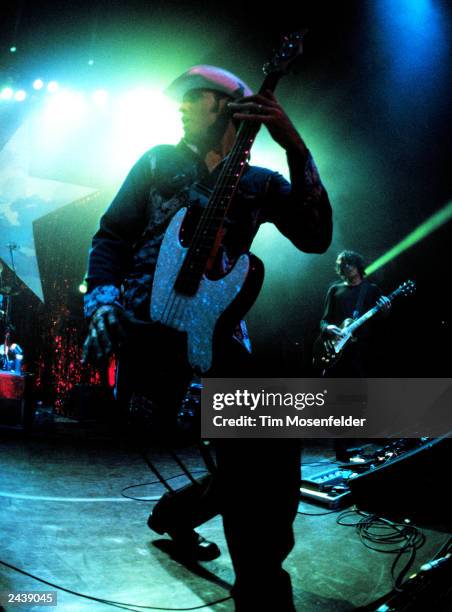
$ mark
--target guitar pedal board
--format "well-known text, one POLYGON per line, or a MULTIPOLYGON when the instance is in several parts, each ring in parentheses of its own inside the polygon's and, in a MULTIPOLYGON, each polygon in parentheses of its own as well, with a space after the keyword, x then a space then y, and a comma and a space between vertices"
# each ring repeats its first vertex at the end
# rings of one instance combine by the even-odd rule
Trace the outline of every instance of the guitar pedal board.
POLYGON ((348 484, 348 480, 358 474, 350 469, 335 468, 318 473, 309 478, 302 479, 300 489, 300 498, 334 509, 345 507, 351 505, 351 493, 348 484))
POLYGON ((423 446, 428 442, 430 438, 424 438, 410 439, 403 438, 391 440, 373 452, 360 454, 349 458, 349 462, 345 467, 344 465, 315 474, 311 477, 302 479, 300 489, 300 497, 331 509, 335 509, 349 506, 354 502, 352 498, 352 491, 348 483, 356 477, 372 472, 381 466, 406 456, 412 451, 423 446))

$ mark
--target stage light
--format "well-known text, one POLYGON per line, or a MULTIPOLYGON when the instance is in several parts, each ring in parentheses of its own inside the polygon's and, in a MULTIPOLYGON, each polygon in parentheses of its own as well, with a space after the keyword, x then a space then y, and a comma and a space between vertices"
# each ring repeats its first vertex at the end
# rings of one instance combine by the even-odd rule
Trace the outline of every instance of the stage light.
MULTIPOLYGON (((35 124, 34 139, 39 143, 42 159, 49 161, 41 163, 50 167, 52 160, 56 163, 67 163, 69 168, 71 161, 64 162, 59 159, 60 154, 67 155, 67 142, 76 143, 78 139, 77 133, 86 127, 88 106, 83 93, 62 89, 51 95, 44 96, 35 124)), ((86 140, 83 145, 86 147, 86 140)))
POLYGON ((47 87, 47 91, 51 93, 53 93, 57 92, 59 88, 59 84, 55 81, 50 81, 47 87))
POLYGON ((94 61, 93 59, 89 59, 88 61, 88 65, 90 66, 94 65, 94 61))
POLYGON ((78 289, 81 294, 86 294, 87 292, 87 286, 86 282, 84 282, 79 285, 78 289))
POLYGON ((115 174, 123 172, 142 154, 151 147, 162 142, 175 143, 182 137, 182 131, 180 117, 178 110, 179 104, 165 96, 160 89, 146 88, 137 88, 119 97, 113 108, 113 125, 112 140, 114 144, 115 164, 115 174))
POLYGON ((83 94, 79 92, 75 92, 65 89, 61 89, 54 94, 51 98, 48 98, 45 110, 45 118, 49 125, 56 125, 63 123, 69 127, 74 124, 74 121, 81 117, 87 108, 86 101, 83 94), (66 124, 69 119, 70 123, 66 124))
POLYGON ((6 100, 10 100, 13 98, 14 92, 12 88, 8 87, 4 87, 2 90, 0 95, 1 99, 6 100))
POLYGON ((95 104, 99 105, 103 105, 107 102, 108 98, 108 93, 107 91, 103 89, 99 89, 92 93, 92 98, 95 104))
POLYGON ((33 83, 33 87, 35 90, 39 90, 43 88, 44 84, 42 80, 40 79, 36 79, 33 83))
POLYGON ((440 210, 429 218, 409 234, 401 241, 393 247, 390 250, 367 267, 366 271, 366 275, 371 274, 423 239, 440 227, 452 219, 452 200, 440 210))
POLYGON ((13 53, 15 53, 17 51, 17 47, 15 46, 11 46, 10 48, 10 52, 13 53))
MULTIPOLYGON (((447 46, 447 38, 445 29, 446 17, 442 13, 438 3, 431 0, 381 0, 372 4, 378 26, 378 37, 382 55, 388 66, 386 78, 390 75, 396 86, 406 88, 410 79, 417 79, 416 87, 432 88, 431 79, 446 60, 447 46)), ((389 96, 395 96, 394 87, 390 87, 389 96)))
POLYGON ((14 99, 19 102, 21 102, 25 100, 27 96, 27 92, 26 94, 25 90, 18 90, 14 95, 14 99))

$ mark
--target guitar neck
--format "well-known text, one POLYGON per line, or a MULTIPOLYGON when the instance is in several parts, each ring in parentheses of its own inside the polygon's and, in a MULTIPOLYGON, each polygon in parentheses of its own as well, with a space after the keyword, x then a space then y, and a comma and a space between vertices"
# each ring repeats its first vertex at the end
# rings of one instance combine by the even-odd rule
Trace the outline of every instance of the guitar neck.
MULTIPOLYGON (((242 121, 239 127, 235 144, 229 154, 221 172, 209 204, 218 211, 225 215, 229 204, 236 189, 239 181, 248 161, 251 149, 259 129, 260 125, 258 124, 242 121)), ((274 72, 267 75, 258 93, 262 94, 267 90, 274 91, 283 73, 274 72)))
MULTIPOLYGON (((253 143, 260 128, 260 124, 242 121, 239 126, 235 143, 225 161, 208 202, 201 216, 195 236, 189 248, 183 265, 179 274, 178 285, 185 287, 184 292, 190 293, 196 288, 209 260, 213 255, 218 242, 217 238, 222 227, 229 207, 241 177, 247 165, 253 143)), ((267 90, 274 91, 283 73, 279 72, 272 72, 266 76, 259 91, 260 95, 267 90)))
MULTIPOLYGON (((376 305, 370 309, 355 321, 346 327, 348 332, 352 333, 358 328, 372 317, 381 310, 381 306, 376 305)), ((395 290, 387 297, 391 301, 402 292, 400 287, 395 290)))
POLYGON ((347 327, 347 331, 351 334, 362 325, 377 313, 381 309, 376 305, 365 313, 355 321, 348 326, 347 327))
MULTIPOLYGON (((176 290, 187 295, 193 295, 196 291, 202 277, 208 266, 209 261, 213 260, 221 240, 221 231, 228 210, 250 156, 250 151, 260 127, 260 123, 243 120, 239 126, 235 143, 225 160, 211 194, 197 226, 176 281, 176 290)), ((281 47, 263 67, 266 76, 258 94, 264 94, 267 90, 274 91, 281 77, 286 74, 296 71, 298 61, 302 53, 303 39, 307 31, 303 30, 284 36, 281 47)))
MULTIPOLYGON (((239 126, 235 143, 226 159, 206 208, 201 218, 201 223, 204 223, 209 235, 213 235, 212 242, 212 248, 218 231, 221 227, 238 184, 248 162, 251 149, 260 128, 259 124, 242 121, 239 126)), ((272 72, 266 76, 258 94, 262 94, 267 90, 274 91, 282 75, 278 72, 272 72)))

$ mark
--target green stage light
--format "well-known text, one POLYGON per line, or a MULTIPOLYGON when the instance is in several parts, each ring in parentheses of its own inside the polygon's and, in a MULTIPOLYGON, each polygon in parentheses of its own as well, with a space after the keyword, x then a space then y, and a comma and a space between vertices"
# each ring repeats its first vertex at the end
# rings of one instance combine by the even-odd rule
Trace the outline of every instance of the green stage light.
POLYGON ((449 221, 452 217, 452 200, 450 202, 420 225, 386 253, 371 264, 366 269, 366 275, 369 275, 386 264, 411 247, 422 240, 437 229, 449 221))

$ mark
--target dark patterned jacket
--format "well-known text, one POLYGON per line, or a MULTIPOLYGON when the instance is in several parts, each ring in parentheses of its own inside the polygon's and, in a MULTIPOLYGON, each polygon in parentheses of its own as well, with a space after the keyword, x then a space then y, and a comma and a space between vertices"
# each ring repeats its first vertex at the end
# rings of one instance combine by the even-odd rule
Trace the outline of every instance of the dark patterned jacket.
MULTIPOLYGON (((220 170, 221 164, 210 174, 203 160, 182 141, 177 145, 159 145, 146 152, 134 166, 110 206, 100 220, 100 226, 94 237, 89 257, 87 281, 88 291, 85 297, 85 316, 90 317, 98 307, 104 304, 119 304, 138 319, 149 320, 150 297, 155 265, 163 236, 171 218, 179 209, 190 203, 190 186, 196 181, 212 187, 220 170)), ((272 222, 299 249, 306 252, 324 252, 331 242, 332 220, 330 203, 310 154, 306 157, 297 151, 287 155, 291 178, 291 184, 278 173, 259 167, 247 166, 241 179, 235 198, 226 218, 223 254, 226 269, 243 253, 248 251, 261 223, 272 222)), ((237 337, 247 344, 246 328, 242 325, 237 337)))

